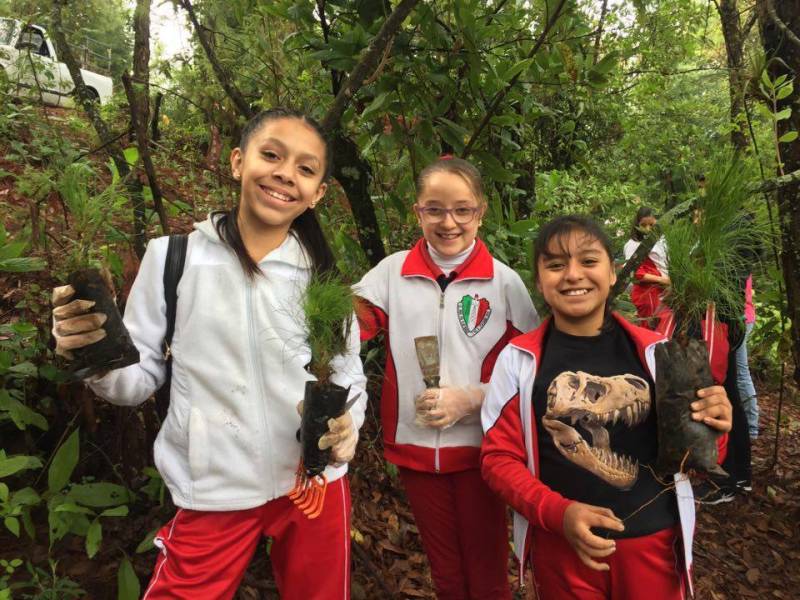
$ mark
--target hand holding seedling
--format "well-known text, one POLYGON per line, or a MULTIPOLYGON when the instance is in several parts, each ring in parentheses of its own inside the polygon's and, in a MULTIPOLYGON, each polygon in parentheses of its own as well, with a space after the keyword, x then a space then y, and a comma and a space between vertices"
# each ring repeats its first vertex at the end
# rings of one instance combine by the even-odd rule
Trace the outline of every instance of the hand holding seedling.
MULTIPOLYGON (((358 440, 358 434, 351 416, 346 406, 345 412, 339 418, 332 418, 328 420, 328 431, 321 436, 317 445, 321 451, 331 447, 331 461, 335 463, 344 463, 349 462, 353 459, 358 440)), ((301 400, 296 407, 297 412, 301 417, 303 413, 304 401, 301 400)))
POLYGON ((600 537, 591 532, 591 528, 598 527, 620 532, 624 530, 624 526, 622 522, 610 509, 578 502, 574 502, 569 505, 564 514, 563 521, 563 530, 564 536, 576 552, 581 561, 589 568, 600 571, 606 571, 610 569, 607 563, 598 562, 592 559, 611 555, 616 550, 616 544, 614 540, 600 537))
POLYGON ((416 412, 415 423, 420 427, 446 428, 451 426, 464 417, 479 411, 484 399, 484 393, 481 388, 472 386, 466 387, 444 387, 427 389, 417 396, 415 402, 416 412))
POLYGON ((332 452, 331 457, 332 461, 336 463, 346 463, 353 459, 358 440, 358 434, 351 416, 347 411, 338 418, 332 418, 328 420, 328 425, 329 431, 322 436, 318 442, 318 446, 322 451, 330 447, 332 452))
POLYGON ((697 397, 700 399, 695 401, 691 404, 692 414, 692 419, 696 421, 700 421, 712 428, 723 432, 727 432, 731 431, 732 425, 732 407, 724 387, 720 386, 710 386, 697 391, 697 397))
POLYGON ((100 312, 89 313, 88 311, 95 305, 95 301, 83 300, 69 300, 75 295, 75 289, 70 285, 55 287, 52 292, 53 316, 52 334, 56 342, 56 353, 68 359, 74 359, 71 351, 80 348, 96 343, 106 337, 106 332, 102 327, 107 319, 107 315, 100 312))

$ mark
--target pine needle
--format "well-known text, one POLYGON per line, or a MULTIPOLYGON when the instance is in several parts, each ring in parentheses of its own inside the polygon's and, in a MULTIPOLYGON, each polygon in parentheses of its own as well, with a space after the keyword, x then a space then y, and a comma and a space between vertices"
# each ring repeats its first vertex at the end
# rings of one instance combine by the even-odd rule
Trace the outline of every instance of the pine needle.
POLYGON ((303 305, 308 335, 308 341, 312 355, 309 370, 321 382, 327 381, 332 371, 331 362, 335 356, 346 353, 354 309, 354 297, 350 286, 344 283, 338 274, 313 275, 306 289, 303 305))
POLYGON ((764 238, 747 209, 749 175, 742 162, 735 158, 724 158, 716 162, 720 166, 708 175, 705 195, 699 198, 693 219, 687 219, 673 223, 665 228, 664 235, 666 241, 671 285, 663 301, 677 314, 683 334, 693 324, 700 323, 710 302, 715 303, 718 316, 730 321, 740 320, 744 311, 744 281, 753 268, 753 263, 764 238))

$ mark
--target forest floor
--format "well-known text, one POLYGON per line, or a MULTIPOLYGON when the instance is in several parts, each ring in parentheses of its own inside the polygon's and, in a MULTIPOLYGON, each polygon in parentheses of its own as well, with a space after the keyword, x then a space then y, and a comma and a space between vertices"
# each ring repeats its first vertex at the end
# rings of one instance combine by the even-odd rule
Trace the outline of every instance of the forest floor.
MULTIPOLYGON (((732 600, 751 598, 800 598, 800 487, 800 401, 793 387, 784 402, 777 462, 772 464, 778 392, 760 386, 762 433, 753 446, 753 490, 726 504, 699 507, 695 549, 695 589, 697 599, 732 600)), ((435 598, 426 559, 422 551, 417 530, 394 467, 384 462, 375 403, 371 403, 356 457, 351 466, 353 557, 352 596, 355 600, 423 598, 435 598)), ((116 599, 116 579, 119 562, 124 553, 130 557, 144 589, 155 563, 155 549, 136 554, 135 550, 142 540, 171 517, 171 505, 147 504, 141 495, 128 517, 104 520, 102 549, 93 560, 87 559, 82 537, 68 536, 48 550, 46 513, 37 514, 37 540, 13 537, 4 527, 0 533, 0 559, 21 557, 44 567, 50 557, 58 561, 58 572, 78 583, 92 599, 116 599)), ((65 396, 69 409, 85 413, 81 419, 97 452, 85 461, 105 466, 90 473, 100 479, 113 480, 119 462, 135 454, 149 458, 150 449, 141 432, 127 438, 126 430, 141 431, 141 412, 110 406, 73 387, 65 396)), ((260 546, 237 595, 238 600, 277 598, 265 545, 260 546)), ((26 286, 35 280, 45 290, 54 283, 46 273, 0 278, 3 323, 16 318, 12 308, 26 286)), ((14 177, 20 170, 16 163, 0 161, 0 168, 7 172, 0 179, 0 202, 25 218, 27 201, 15 191, 14 177)), ((63 210, 55 197, 44 201, 42 211, 48 236, 56 243, 69 233, 60 216, 63 210)), ((534 598, 530 582, 520 591, 517 567, 509 559, 509 574, 517 599, 534 598)), ((135 273, 135 260, 126 261, 124 292, 135 273)), ((184 198, 192 197, 197 188, 177 189, 184 198)), ((23 224, 3 216, 10 231, 23 224)), ((189 221, 185 216, 175 222, 185 229, 189 221)), ((175 186, 186 180, 174 175, 175 186)), ((380 375, 372 375, 377 390, 380 375)), ((45 316, 39 326, 49 328, 45 316)))

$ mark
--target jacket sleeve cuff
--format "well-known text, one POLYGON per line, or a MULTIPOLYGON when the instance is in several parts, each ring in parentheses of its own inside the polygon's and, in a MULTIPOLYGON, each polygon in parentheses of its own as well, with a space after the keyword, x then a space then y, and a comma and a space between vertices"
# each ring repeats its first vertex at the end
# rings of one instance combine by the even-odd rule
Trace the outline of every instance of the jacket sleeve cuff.
POLYGON ((564 498, 559 495, 554 493, 555 497, 544 503, 541 514, 541 519, 544 529, 556 534, 563 535, 563 524, 565 511, 574 501, 564 498))

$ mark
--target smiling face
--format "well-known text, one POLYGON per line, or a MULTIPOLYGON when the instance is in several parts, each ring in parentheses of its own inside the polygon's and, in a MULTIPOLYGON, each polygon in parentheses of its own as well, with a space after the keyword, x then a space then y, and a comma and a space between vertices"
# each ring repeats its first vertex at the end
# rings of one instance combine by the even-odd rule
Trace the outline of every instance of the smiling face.
POLYGON ((280 118, 267 121, 252 134, 245 149, 235 148, 231 155, 231 165, 234 178, 241 180, 241 193, 239 218, 244 225, 257 229, 276 229, 287 230, 296 217, 317 203, 325 193, 326 185, 323 181, 326 157, 325 143, 314 129, 302 120, 295 118, 280 118))
POLYGON ((611 259, 600 241, 583 231, 574 230, 566 234, 550 239, 544 252, 539 257, 537 263, 537 286, 552 311, 556 327, 560 330, 575 335, 596 335, 602 326, 605 313, 605 305, 611 288, 617 280, 611 259))
POLYGON ((426 177, 414 207, 425 239, 442 256, 454 256, 466 250, 475 239, 486 207, 477 196, 465 178, 458 174, 445 171, 434 171, 426 177), (452 212, 446 214, 440 222, 433 222, 423 211, 428 208, 435 208, 457 210, 472 209, 473 214, 468 222, 461 224, 457 223, 452 212))

